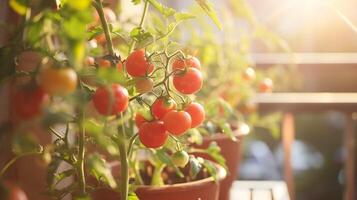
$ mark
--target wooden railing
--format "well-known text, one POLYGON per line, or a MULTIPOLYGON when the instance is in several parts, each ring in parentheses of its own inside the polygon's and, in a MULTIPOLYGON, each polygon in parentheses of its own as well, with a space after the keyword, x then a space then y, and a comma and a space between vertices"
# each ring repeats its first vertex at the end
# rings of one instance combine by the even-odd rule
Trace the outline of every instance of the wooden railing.
POLYGON ((355 139, 354 122, 352 117, 352 113, 357 111, 357 53, 304 53, 295 55, 281 54, 254 54, 253 58, 256 62, 258 67, 267 68, 276 64, 281 65, 290 65, 293 60, 297 66, 296 69, 302 73, 304 79, 304 85, 302 90, 296 93, 285 93, 257 94, 254 99, 254 103, 258 104, 259 112, 274 112, 278 111, 283 113, 282 126, 282 141, 284 149, 284 177, 287 184, 290 197, 293 200, 295 199, 294 177, 291 162, 292 147, 295 137, 295 126, 294 117, 300 113, 314 113, 330 111, 338 111, 345 114, 346 118, 343 136, 344 146, 347 157, 345 164, 346 185, 344 195, 345 200, 355 200, 355 139))

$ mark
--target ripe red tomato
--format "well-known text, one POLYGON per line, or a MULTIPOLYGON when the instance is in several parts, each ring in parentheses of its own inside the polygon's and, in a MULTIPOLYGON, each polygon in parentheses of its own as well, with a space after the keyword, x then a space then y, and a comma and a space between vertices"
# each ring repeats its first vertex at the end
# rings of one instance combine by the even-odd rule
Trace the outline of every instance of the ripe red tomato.
POLYGON ((48 99, 48 95, 40 88, 37 88, 33 89, 23 89, 17 90, 11 93, 10 98, 11 109, 13 113, 14 114, 21 119, 27 120, 35 117, 41 114, 42 110, 42 107, 45 101, 48 99))
POLYGON ((1 184, 0 185, 0 199, 7 200, 28 200, 28 199, 25 193, 22 189, 15 185, 9 182, 5 182, 1 184))
POLYGON ((203 79, 201 72, 195 68, 188 68, 186 73, 174 75, 173 79, 173 83, 177 91, 178 91, 184 94, 193 94, 197 92, 201 89, 202 85, 203 79))
POLYGON ((139 138, 142 144, 148 148, 156 148, 160 147, 164 145, 168 137, 168 134, 162 121, 153 121, 151 122, 146 122, 141 125, 139 129, 139 138))
POLYGON ((201 69, 201 65, 199 60, 195 57, 193 56, 189 56, 185 59, 175 59, 172 65, 172 70, 183 69, 186 67, 191 67, 195 68, 199 70, 201 69))
POLYGON ((154 116, 159 119, 161 119, 170 111, 176 109, 176 105, 175 101, 161 97, 161 98, 156 99, 154 103, 153 103, 151 107, 151 111, 153 115, 154 116))
POLYGON ((185 109, 185 110, 191 117, 191 128, 197 127, 197 126, 201 125, 205 118, 205 111, 202 105, 198 103, 194 102, 191 102, 185 109))
POLYGON ((134 77, 145 76, 148 74, 150 74, 154 69, 154 65, 153 65, 147 60, 144 49, 140 49, 131 53, 128 57, 126 61, 126 69, 128 74, 134 77))
POLYGON ((253 80, 255 77, 256 76, 255 71, 253 68, 249 67, 248 67, 243 74, 243 79, 247 81, 253 80))
POLYGON ((169 112, 164 116, 163 120, 167 131, 174 135, 179 136, 183 134, 188 130, 191 128, 191 117, 187 112, 183 111, 177 111, 173 110, 169 112))
POLYGON ((106 87, 102 87, 104 86, 98 88, 93 96, 93 102, 96 109, 100 114, 105 115, 114 115, 118 114, 122 112, 127 108, 129 101, 129 96, 127 91, 125 88, 118 84, 112 84, 110 88, 106 87))
POLYGON ((143 78, 137 78, 135 81, 135 87, 137 92, 140 93, 146 93, 152 91, 154 84, 153 80, 150 78, 146 78, 147 77, 143 78))
POLYGON ((141 114, 137 113, 135 116, 135 123, 138 128, 140 128, 143 123, 148 122, 146 120, 141 114))
POLYGON ((189 161, 189 156, 187 152, 182 150, 175 152, 171 157, 172 162, 176 165, 175 166, 181 167, 185 167, 189 161))
POLYGON ((47 92, 52 95, 68 95, 75 91, 77 86, 77 75, 75 71, 71 68, 56 68, 48 67, 43 69, 40 73, 39 78, 39 83, 45 92, 47 92))
POLYGON ((259 84, 259 91, 265 93, 272 92, 273 86, 273 82, 270 78, 266 78, 262 80, 259 84))

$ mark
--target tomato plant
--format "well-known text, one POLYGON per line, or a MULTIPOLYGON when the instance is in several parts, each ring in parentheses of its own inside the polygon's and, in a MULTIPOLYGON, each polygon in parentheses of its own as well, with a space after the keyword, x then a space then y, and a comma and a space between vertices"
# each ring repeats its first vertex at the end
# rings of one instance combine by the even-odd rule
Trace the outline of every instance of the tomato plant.
MULTIPOLYGON (((0 74, 1 81, 15 80, 22 76, 28 80, 18 84, 10 97, 12 111, 22 119, 32 119, 40 115, 42 116, 33 122, 39 124, 54 137, 53 143, 44 145, 38 144, 36 139, 20 138, 15 145, 16 155, 0 173, 0 179, 10 165, 24 155, 38 155, 45 158, 48 170, 46 194, 52 199, 62 199, 69 195, 74 199, 86 199, 101 185, 120 191, 120 199, 127 200, 133 191, 129 179, 136 173, 136 184, 140 183, 141 174, 137 171, 142 161, 137 159, 141 150, 151 153, 145 159, 163 167, 157 168, 153 180, 162 179, 161 173, 165 166, 170 165, 179 170, 176 166, 183 167, 195 156, 188 156, 189 147, 186 143, 186 137, 179 137, 191 129, 199 126, 204 118, 202 107, 195 103, 193 95, 201 89, 203 81, 199 59, 186 53, 170 39, 174 31, 183 21, 195 18, 193 14, 177 11, 156 1, 133 1, 134 5, 141 4, 144 8, 139 23, 135 25, 136 19, 124 19, 107 6, 112 6, 100 0, 64 1, 55 1, 55 6, 45 0, 18 2, 14 0, 8 5, 21 16, 18 31, 11 39, 10 45, 0 49, 0 58, 5 67, 0 74), (120 159, 120 185, 111 172, 110 163, 104 160, 109 157, 120 159), (147 19, 148 12, 158 12, 163 23, 146 23, 147 19), (27 70, 24 54, 37 55, 35 61, 27 70), (75 177, 76 181, 63 188, 57 187, 68 177, 75 177), (67 162, 68 170, 64 170, 59 166, 63 162, 67 162), (100 184, 86 180, 93 176, 100 184), (153 27, 148 28, 146 24, 158 24, 153 27), (52 97, 46 102, 48 96, 52 97)), ((197 2, 203 9, 219 27, 219 22, 212 7, 206 2, 197 2)), ((202 163, 192 161, 192 167, 197 171, 190 174, 192 181, 202 167, 202 163)), ((15 132, 25 131, 29 124, 23 122, 23 126, 15 127, 15 132)))
POLYGON ((105 115, 116 115, 122 112, 127 108, 128 104, 128 93, 126 89, 120 85, 118 84, 113 84, 108 88, 103 86, 98 88, 94 94, 93 97, 93 102, 95 107, 100 114, 105 115))

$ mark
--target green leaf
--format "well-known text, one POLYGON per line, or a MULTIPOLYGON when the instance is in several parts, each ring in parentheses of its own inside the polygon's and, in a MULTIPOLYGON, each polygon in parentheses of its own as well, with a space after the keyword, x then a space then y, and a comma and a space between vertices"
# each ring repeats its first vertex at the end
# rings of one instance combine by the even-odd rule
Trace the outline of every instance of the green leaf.
POLYGON ((180 178, 184 177, 184 176, 180 170, 178 168, 172 161, 170 156, 166 153, 164 149, 160 149, 156 151, 155 155, 160 161, 169 166, 174 168, 178 176, 182 177, 180 178))
POLYGON ((196 1, 198 4, 206 13, 212 20, 216 25, 219 29, 222 29, 222 26, 214 9, 212 3, 208 0, 196 0, 196 1))
POLYGON ((226 120, 221 120, 218 124, 220 128, 221 128, 223 133, 227 135, 229 137, 230 137, 231 140, 236 141, 237 139, 234 135, 233 131, 230 124, 225 121, 226 120))
POLYGON ((200 145, 202 144, 203 138, 200 132, 197 128, 193 128, 191 129, 187 132, 189 136, 189 141, 192 143, 200 145))
POLYGON ((172 8, 170 8, 162 4, 156 0, 147 0, 148 2, 162 14, 166 17, 169 17, 175 14, 176 12, 176 10, 172 8))
POLYGON ((12 145, 12 151, 17 155, 19 155, 29 153, 38 153, 42 151, 42 148, 40 144, 38 144, 36 140, 32 135, 28 134, 18 134, 13 138, 12 145))
POLYGON ((107 163, 100 155, 95 153, 96 154, 92 154, 88 157, 87 164, 89 168, 90 173, 99 181, 102 181, 108 184, 111 188, 115 188, 117 185, 113 176, 111 172, 111 168, 107 165, 107 163))
POLYGON ((135 5, 137 5, 141 3, 141 0, 132 0, 132 3, 135 5))
POLYGON ((195 177, 200 171, 202 167, 202 166, 199 160, 193 156, 190 156, 190 161, 189 159, 190 167, 190 176, 195 177))
POLYGON ((139 199, 135 193, 134 192, 130 192, 128 195, 128 200, 139 200, 139 199))
POLYGON ((212 162, 208 160, 204 160, 203 164, 204 166, 207 170, 209 174, 213 177, 216 182, 218 181, 218 176, 217 169, 212 162))
POLYGON ((54 174, 54 179, 55 183, 57 183, 63 180, 68 177, 73 176, 71 175, 75 174, 75 170, 71 169, 67 170, 66 170, 59 173, 54 174))
POLYGON ((221 149, 217 144, 216 142, 211 142, 208 148, 204 150, 206 151, 205 152, 213 158, 217 163, 221 165, 225 168, 227 168, 226 164, 226 160, 225 159, 222 155, 221 153, 221 149))
POLYGON ((21 15, 25 15, 28 8, 27 6, 28 2, 28 0, 10 0, 9 3, 10 7, 16 12, 21 15))
POLYGON ((106 150, 109 154, 114 155, 119 155, 119 151, 117 146, 114 141, 110 138, 110 134, 108 134, 108 130, 105 131, 104 126, 101 124, 100 124, 93 120, 87 120, 84 122, 84 126, 87 131, 88 135, 92 137, 94 139, 95 143, 99 145, 102 149, 106 150))
POLYGON ((66 2, 68 3, 67 4, 73 9, 80 11, 87 9, 91 4, 92 1, 90 0, 70 0, 66 2))
POLYGON ((112 68, 99 68, 97 72, 97 79, 104 82, 105 83, 119 83, 123 85, 126 85, 127 78, 124 75, 124 73, 121 73, 115 68, 110 67, 112 68))
POLYGON ((174 14, 174 17, 176 21, 177 22, 190 19, 196 18, 196 16, 192 14, 183 12, 178 12, 174 14))

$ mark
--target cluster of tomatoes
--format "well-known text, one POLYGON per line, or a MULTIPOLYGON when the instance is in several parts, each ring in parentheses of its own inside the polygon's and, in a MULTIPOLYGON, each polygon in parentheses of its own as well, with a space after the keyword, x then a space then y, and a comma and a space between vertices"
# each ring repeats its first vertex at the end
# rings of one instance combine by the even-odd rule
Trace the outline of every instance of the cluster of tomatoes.
MULTIPOLYGON (((157 148, 164 145, 169 135, 180 136, 192 128, 199 126, 205 118, 205 114, 203 106, 195 102, 191 102, 178 111, 176 102, 168 96, 162 96, 157 98, 151 106, 151 113, 154 119, 148 121, 139 113, 136 114, 135 119, 136 124, 139 130, 139 138, 142 144, 149 148, 157 148)), ((175 59, 172 65, 173 76, 172 80, 173 84, 177 91, 183 94, 193 94, 199 91, 202 86, 202 75, 200 71, 200 63, 198 59, 192 56, 185 59, 175 59)), ((96 109, 101 115, 116 115, 121 113, 127 108, 129 101, 129 97, 128 92, 125 88, 118 84, 113 84, 109 87, 102 86, 98 88, 93 96, 93 102, 96 109)), ((125 61, 125 68, 127 73, 136 80, 135 85, 138 93, 145 93, 153 90, 153 81, 148 77, 154 70, 154 66, 147 57, 144 49, 140 49, 131 53, 125 61)))

